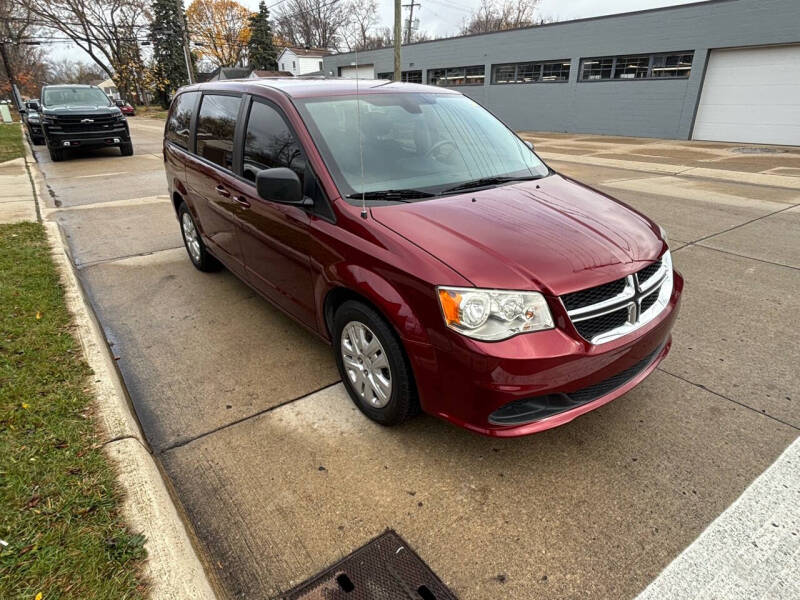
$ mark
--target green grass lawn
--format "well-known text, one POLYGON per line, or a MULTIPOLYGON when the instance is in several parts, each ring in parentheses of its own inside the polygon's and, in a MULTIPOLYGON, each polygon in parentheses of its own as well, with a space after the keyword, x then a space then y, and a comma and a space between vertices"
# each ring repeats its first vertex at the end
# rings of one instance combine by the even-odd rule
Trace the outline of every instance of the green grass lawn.
POLYGON ((71 332, 73 327, 42 225, 35 222, 0 226, 0 541, 0 597, 4 600, 34 600, 40 592, 42 599, 119 600, 144 598, 146 589, 139 577, 141 563, 145 555, 142 536, 127 530, 118 509, 120 497, 111 465, 99 445, 92 418, 88 378, 92 375, 71 332))
POLYGON ((6 161, 24 156, 23 142, 21 128, 17 122, 12 124, 0 124, 0 162, 6 161))

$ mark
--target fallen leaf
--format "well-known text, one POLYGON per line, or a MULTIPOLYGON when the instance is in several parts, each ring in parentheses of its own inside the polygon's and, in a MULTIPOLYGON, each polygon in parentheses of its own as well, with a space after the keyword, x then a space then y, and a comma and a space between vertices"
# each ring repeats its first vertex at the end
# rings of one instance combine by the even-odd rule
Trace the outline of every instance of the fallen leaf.
POLYGON ((36 594, 35 599, 36 600, 42 600, 43 596, 44 595, 40 592, 36 594))
POLYGON ((21 405, 21 406, 23 409, 27 409, 29 408, 29 404, 23 402, 21 405))
POLYGON ((29 508, 33 508, 37 506, 40 502, 41 501, 41 497, 37 495, 33 495, 27 503, 27 507, 29 508))
MULTIPOLYGON (((36 319, 39 320, 41 319, 41 312, 37 311, 36 315, 36 319)), ((37 600, 39 600, 41 593, 37 596, 37 600)))

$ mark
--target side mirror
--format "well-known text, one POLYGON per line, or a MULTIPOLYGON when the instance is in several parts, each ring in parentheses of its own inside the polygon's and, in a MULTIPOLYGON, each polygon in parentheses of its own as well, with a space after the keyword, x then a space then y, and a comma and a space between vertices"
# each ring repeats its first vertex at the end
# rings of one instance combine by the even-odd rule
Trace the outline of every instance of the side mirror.
POLYGON ((260 170, 256 176, 256 186, 259 196, 263 199, 267 201, 285 204, 291 204, 300 205, 304 204, 304 198, 301 183, 297 174, 290 169, 283 167, 271 168, 260 170))
POLYGON ((532 150, 534 150, 534 146, 532 142, 525 140, 524 142, 527 147, 532 150))

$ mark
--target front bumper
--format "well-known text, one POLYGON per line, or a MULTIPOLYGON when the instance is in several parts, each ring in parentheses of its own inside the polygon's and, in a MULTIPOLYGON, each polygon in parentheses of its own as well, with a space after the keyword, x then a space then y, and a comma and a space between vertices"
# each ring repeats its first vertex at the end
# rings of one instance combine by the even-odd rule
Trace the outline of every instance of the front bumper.
POLYGON ((32 137, 40 137, 44 134, 40 123, 33 123, 28 120, 27 125, 29 132, 32 137))
POLYGON ((43 126, 44 133, 48 147, 56 149, 62 148, 116 146, 130 142, 130 134, 127 125, 123 125, 99 131, 67 131, 49 126, 43 126))
POLYGON ((448 331, 432 336, 432 346, 414 348, 409 351, 423 408, 428 412, 475 432, 496 437, 511 437, 531 434, 564 424, 623 395, 647 377, 667 354, 671 344, 671 330, 677 315, 684 281, 678 272, 674 272, 673 288, 669 303, 655 319, 636 331, 608 343, 593 345, 571 334, 566 315, 555 312, 556 329, 517 336, 501 342, 480 342, 448 331), (510 404, 543 397, 580 399, 576 402, 554 400, 555 410, 542 411, 528 421, 512 420, 510 425, 500 424, 497 411, 510 404))

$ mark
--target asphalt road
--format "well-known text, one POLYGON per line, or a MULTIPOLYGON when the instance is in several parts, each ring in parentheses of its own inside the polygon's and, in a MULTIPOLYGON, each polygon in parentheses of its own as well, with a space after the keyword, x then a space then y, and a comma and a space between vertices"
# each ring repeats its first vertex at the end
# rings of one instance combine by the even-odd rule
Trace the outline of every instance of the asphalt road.
POLYGON ((349 402, 338 381, 330 351, 225 271, 213 274, 198 273, 188 262, 168 197, 160 152, 161 122, 132 118, 135 155, 126 159, 110 148, 54 165, 40 147, 37 153, 57 219, 65 231, 73 259, 113 349, 145 433, 186 511, 212 575, 228 598, 267 598, 297 584, 388 528, 398 530, 460 598, 631 598, 642 589, 762 472, 800 432, 798 400, 800 354, 793 319, 800 311, 800 263, 796 233, 800 224, 800 191, 650 174, 564 162, 552 166, 619 197, 654 217, 671 232, 675 263, 686 277, 686 290, 671 355, 653 375, 631 393, 559 429, 516 440, 487 440, 426 416, 399 428, 385 429, 364 419, 349 402))

